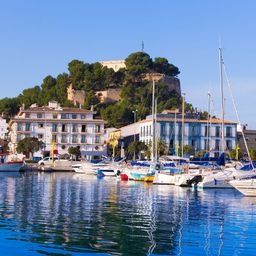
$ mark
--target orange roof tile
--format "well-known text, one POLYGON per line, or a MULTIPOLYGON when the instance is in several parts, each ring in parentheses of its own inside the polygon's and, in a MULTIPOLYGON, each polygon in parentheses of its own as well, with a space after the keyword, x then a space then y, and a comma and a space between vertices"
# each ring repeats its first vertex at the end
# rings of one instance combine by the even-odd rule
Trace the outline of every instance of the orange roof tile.
MULTIPOLYGON (((189 119, 184 119, 184 122, 187 123, 208 123, 208 120, 189 119)), ((159 118, 158 116, 157 121, 168 122, 175 122, 175 118, 159 118)), ((222 120, 217 118, 212 118, 211 121, 212 124, 221 124, 222 122, 222 120)), ((226 120, 224 120, 224 124, 237 124, 237 122, 226 120)), ((152 119, 146 119, 139 121, 139 123, 153 122, 152 121, 152 119)), ((178 123, 182 122, 182 119, 176 119, 177 124, 178 123)))

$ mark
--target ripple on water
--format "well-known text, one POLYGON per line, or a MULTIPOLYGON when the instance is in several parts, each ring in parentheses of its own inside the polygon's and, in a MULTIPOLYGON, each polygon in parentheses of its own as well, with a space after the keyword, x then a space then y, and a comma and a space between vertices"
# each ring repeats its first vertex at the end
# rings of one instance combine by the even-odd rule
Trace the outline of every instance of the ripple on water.
POLYGON ((256 200, 246 198, 234 190, 197 190, 168 186, 156 186, 135 182, 122 182, 112 178, 101 179, 91 176, 57 173, 59 174, 36 174, 11 177, 1 177, 0 182, 0 245, 0 255, 82 255, 86 254, 119 255, 144 255, 148 254, 161 255, 254 255, 256 247, 256 219, 255 215, 256 205, 256 200))

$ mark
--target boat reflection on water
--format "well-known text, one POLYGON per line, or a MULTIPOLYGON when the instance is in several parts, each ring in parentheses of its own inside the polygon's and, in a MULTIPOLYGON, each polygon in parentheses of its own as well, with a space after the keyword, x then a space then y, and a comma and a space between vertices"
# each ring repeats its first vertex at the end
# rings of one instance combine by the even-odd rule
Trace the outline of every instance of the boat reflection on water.
POLYGON ((81 253, 96 253, 130 255, 193 255, 193 251, 197 255, 215 255, 250 254, 255 247, 256 219, 254 213, 256 209, 255 200, 244 198, 234 190, 211 190, 203 191, 171 186, 155 186, 143 183, 119 181, 114 178, 102 179, 92 176, 62 173, 42 174, 38 173, 14 177, 0 178, 0 184, 1 188, 0 193, 0 229, 1 233, 0 240, 3 252, 10 252, 10 248, 16 246, 13 255, 27 255, 31 250, 39 255, 46 254, 64 254, 81 255, 81 253))

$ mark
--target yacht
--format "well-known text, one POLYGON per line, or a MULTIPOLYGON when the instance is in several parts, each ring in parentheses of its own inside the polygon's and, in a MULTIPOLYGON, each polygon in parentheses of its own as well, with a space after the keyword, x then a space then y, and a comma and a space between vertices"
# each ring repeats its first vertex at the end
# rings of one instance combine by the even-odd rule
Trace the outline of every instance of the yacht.
POLYGON ((256 177, 254 177, 254 178, 238 180, 233 180, 229 182, 232 187, 233 187, 242 193, 243 195, 248 196, 256 196, 256 177))

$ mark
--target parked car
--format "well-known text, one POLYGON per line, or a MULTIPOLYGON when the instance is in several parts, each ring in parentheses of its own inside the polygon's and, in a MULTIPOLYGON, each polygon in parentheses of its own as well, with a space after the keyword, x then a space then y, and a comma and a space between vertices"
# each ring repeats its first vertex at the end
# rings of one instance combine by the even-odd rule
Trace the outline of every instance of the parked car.
POLYGON ((51 159, 53 158, 49 156, 44 158, 37 163, 40 165, 51 165, 53 161, 60 159, 58 157, 54 157, 54 159, 51 159))

